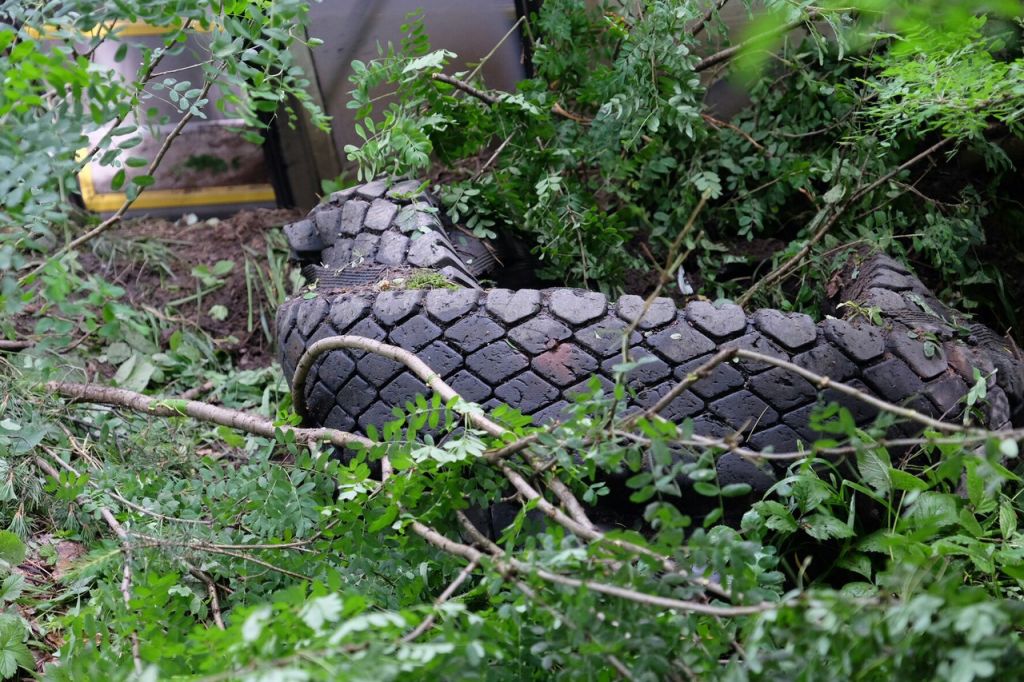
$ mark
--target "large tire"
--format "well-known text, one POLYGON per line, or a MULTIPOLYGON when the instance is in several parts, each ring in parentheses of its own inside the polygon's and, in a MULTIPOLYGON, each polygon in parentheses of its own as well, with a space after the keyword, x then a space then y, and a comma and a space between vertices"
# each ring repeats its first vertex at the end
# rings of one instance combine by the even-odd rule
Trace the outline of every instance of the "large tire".
MULTIPOLYGON (((352 289, 326 287, 283 304, 276 318, 282 365, 289 382, 301 355, 318 339, 339 334, 366 336, 412 350, 468 400, 490 407, 505 402, 542 423, 557 418, 593 376, 610 386, 614 367, 621 362, 622 333, 643 307, 640 296, 624 296, 613 302, 600 293, 575 289, 480 289, 473 268, 459 254, 480 244, 457 247, 434 212, 377 182, 334 196, 302 222, 285 228, 297 258, 307 264, 326 262, 307 271, 329 282, 357 248, 364 267, 348 268, 353 272, 379 273, 379 268, 409 265, 440 269, 463 288, 379 292, 362 284, 352 289)), ((805 315, 763 309, 749 315, 737 306, 696 301, 679 310, 671 299, 657 298, 628 341, 631 358, 651 357, 626 377, 637 407, 647 407, 720 348, 738 346, 781 358, 884 399, 939 418, 956 419, 976 367, 987 374, 996 369, 988 391, 987 426, 1006 428, 1024 403, 1024 365, 996 335, 980 325, 966 325, 903 266, 881 254, 855 254, 834 283, 832 304, 848 301, 880 309, 886 323, 879 327, 862 318, 815 321, 805 315)), ((822 391, 784 369, 742 360, 720 367, 671 403, 662 415, 671 419, 693 418, 696 434, 721 437, 742 430, 749 448, 789 451, 822 437, 809 426, 810 412, 822 401, 835 401, 848 408, 858 423, 870 422, 877 413, 863 403, 830 389, 822 391)), ((391 420, 391 409, 425 391, 423 383, 395 361, 341 349, 325 355, 313 366, 304 387, 310 423, 346 430, 363 431, 391 420)), ((759 494, 772 484, 779 472, 728 453, 717 460, 720 483, 746 482, 759 494)), ((897 433, 910 434, 916 425, 897 426, 897 433)))

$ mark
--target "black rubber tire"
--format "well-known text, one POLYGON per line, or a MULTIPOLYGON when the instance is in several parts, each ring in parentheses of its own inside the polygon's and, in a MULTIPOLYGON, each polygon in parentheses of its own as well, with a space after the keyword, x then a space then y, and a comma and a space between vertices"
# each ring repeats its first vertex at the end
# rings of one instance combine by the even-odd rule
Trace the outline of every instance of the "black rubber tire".
MULTIPOLYGON (((300 357, 315 340, 339 334, 357 334, 412 350, 465 398, 489 408, 503 402, 533 416, 537 424, 556 419, 592 376, 611 386, 612 368, 621 361, 621 334, 642 308, 642 298, 628 295, 613 302, 600 293, 566 288, 539 290, 480 289, 436 215, 380 181, 334 196, 303 221, 285 228, 298 259, 308 264, 324 258, 324 271, 340 268, 357 248, 365 264, 429 267, 443 271, 465 288, 377 292, 364 286, 354 290, 321 290, 282 304, 276 319, 282 366, 289 382, 300 357), (406 238, 410 228, 421 231, 423 243, 406 238)), ((670 298, 656 299, 628 342, 632 358, 652 357, 626 377, 638 407, 647 407, 718 349, 735 345, 777 357, 937 418, 956 419, 976 367, 986 373, 998 368, 988 390, 987 423, 992 428, 1008 427, 1024 401, 1024 366, 990 329, 961 322, 961 316, 944 306, 906 268, 882 254, 855 254, 835 281, 833 304, 844 300, 879 308, 886 324, 877 327, 864 319, 827 319, 817 324, 806 315, 763 309, 748 315, 736 305, 696 301, 679 310, 670 298)), ((860 424, 877 416, 870 406, 830 389, 821 391, 793 373, 758 362, 740 361, 721 366, 670 404, 662 414, 669 419, 693 418, 697 434, 724 437, 742 428, 749 448, 789 451, 824 436, 809 427, 809 414, 821 401, 835 401, 848 408, 860 424)), ((391 409, 426 391, 421 381, 397 363, 378 356, 340 350, 325 355, 312 368, 305 385, 310 423, 359 432, 392 420, 391 409)), ((772 484, 779 472, 728 453, 717 460, 720 483, 749 482, 757 495, 772 484)), ((901 436, 918 430, 913 423, 895 428, 901 436)))

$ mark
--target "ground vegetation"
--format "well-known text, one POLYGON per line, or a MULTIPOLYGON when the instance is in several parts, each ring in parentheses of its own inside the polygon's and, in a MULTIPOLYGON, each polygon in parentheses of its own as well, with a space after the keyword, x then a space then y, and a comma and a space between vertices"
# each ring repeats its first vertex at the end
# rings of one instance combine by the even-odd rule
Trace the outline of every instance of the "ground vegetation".
MULTIPOLYGON (((304 37, 305 4, 294 0, 48 2, 0 2, 0 635, 0 678, 249 680, 444 679, 1013 679, 1024 667, 1024 533, 1017 429, 986 430, 979 421, 993 378, 979 371, 951 419, 938 423, 900 405, 884 405, 877 423, 857 426, 846 408, 828 405, 811 417, 825 436, 805 452, 754 454, 788 458, 786 477, 735 519, 725 515, 728 500, 750 490, 719 483, 713 462, 739 444, 694 440, 692 422, 622 414, 626 385, 594 386, 561 425, 538 430, 512 407, 483 408, 462 399, 406 351, 360 338, 338 342, 407 364, 424 379, 424 392, 383 427, 358 434, 303 427, 280 369, 269 360, 273 309, 301 289, 276 230, 291 214, 140 224, 124 217, 162 159, 123 157, 147 122, 147 99, 164 96, 180 106, 169 135, 208 109, 211 87, 236 93, 221 101, 258 136, 270 113, 287 125, 289 106, 303 106, 324 126, 287 48, 304 37), (146 52, 134 81, 95 68, 89 58, 105 40, 120 44, 118 21, 142 21, 168 29, 164 46, 146 52), (125 205, 101 220, 74 207, 74 173, 89 159, 124 166, 125 205), (607 494, 608 472, 626 473, 637 524, 610 529, 594 526, 585 508, 607 494), (160 72, 160 61, 194 27, 210 32, 201 83, 160 72), (470 520, 473 510, 503 500, 516 505, 511 524, 496 537, 483 537, 470 520), (680 474, 713 510, 698 519, 679 512, 680 474), (201 240, 234 228, 235 251, 183 248, 172 240, 201 240), (920 426, 897 448, 886 441, 896 419, 920 426), (359 452, 346 463, 332 455, 339 445, 359 452), (671 457, 682 442, 692 457, 671 457)), ((534 74, 513 92, 495 92, 473 71, 455 73, 413 17, 405 41, 355 69, 352 98, 364 144, 348 150, 358 171, 339 185, 383 174, 430 178, 448 216, 480 235, 517 230, 558 283, 670 293, 682 263, 701 295, 821 314, 834 263, 851 245, 879 247, 920 267, 942 299, 1005 331, 1019 322, 1020 116, 1024 104, 1019 7, 1014 2, 772 2, 742 30, 719 21, 728 0, 609 3, 592 12, 576 1, 549 0, 520 24, 532 47, 534 74), (707 92, 724 78, 750 93, 751 104, 729 115, 711 108, 707 92)), ((877 309, 848 307, 840 313, 880 322, 877 309)), ((416 286, 449 286, 424 275, 416 286)))

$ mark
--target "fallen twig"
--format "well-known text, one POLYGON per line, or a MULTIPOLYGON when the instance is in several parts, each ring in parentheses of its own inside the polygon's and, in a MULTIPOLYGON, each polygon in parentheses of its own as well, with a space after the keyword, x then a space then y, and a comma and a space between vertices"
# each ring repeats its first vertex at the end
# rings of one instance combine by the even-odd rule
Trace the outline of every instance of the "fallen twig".
POLYGON ((812 221, 811 225, 821 224, 807 242, 799 251, 764 277, 755 282, 737 301, 738 305, 745 306, 759 290, 782 279, 806 257, 817 243, 827 234, 850 206, 901 172, 908 169, 929 156, 954 142, 954 138, 945 138, 864 187, 854 192, 849 199, 838 205, 829 204, 821 209, 812 221))
MULTIPOLYGON (((692 613, 723 617, 730 617, 756 614, 777 608, 778 604, 767 602, 753 605, 733 606, 723 606, 663 597, 600 582, 571 578, 542 569, 535 568, 526 563, 510 557, 503 559, 491 557, 497 568, 504 573, 516 573, 526 575, 534 575, 548 582, 576 588, 582 588, 639 603, 692 613)), ((414 520, 410 525, 414 532, 431 544, 448 553, 472 561, 479 562, 485 555, 480 551, 470 546, 450 539, 429 526, 414 520)))
POLYGON ((181 399, 188 400, 193 400, 201 395, 213 390, 215 385, 213 381, 208 381, 199 386, 196 386, 183 392, 180 396, 181 399))
MULTIPOLYGON (((726 438, 717 438, 693 434, 689 439, 671 439, 670 443, 697 448, 711 448, 734 453, 750 460, 785 461, 793 461, 816 457, 838 458, 848 456, 870 447, 899 448, 919 447, 927 445, 950 445, 954 444, 973 445, 984 442, 992 438, 1007 439, 1018 441, 1024 439, 1024 429, 981 432, 974 434, 963 433, 955 437, 936 438, 931 437, 880 439, 854 445, 813 448, 804 451, 782 452, 769 452, 747 448, 740 445, 738 439, 726 438)), ((616 430, 615 435, 646 445, 652 444, 652 439, 627 431, 616 430)))
POLYGON ((771 158, 772 154, 761 144, 754 139, 751 135, 734 124, 719 119, 702 112, 701 116, 708 124, 717 129, 723 127, 733 131, 742 137, 752 146, 767 157, 771 158))
MULTIPOLYGON (((183 414, 264 435, 272 434, 273 425, 259 417, 191 401, 159 401, 128 391, 88 385, 53 382, 47 386, 56 393, 74 398, 121 405, 146 413, 173 416, 183 414)), ((524 478, 506 463, 502 458, 528 449, 537 436, 532 434, 490 453, 489 460, 494 461, 523 498, 535 502, 540 510, 557 523, 584 540, 616 547, 624 551, 657 559, 665 570, 685 577, 718 596, 729 598, 728 592, 714 581, 690 576, 668 557, 647 548, 626 541, 610 539, 589 524, 585 524, 551 504, 524 478)), ((939 421, 915 411, 892 404, 783 360, 744 349, 724 349, 673 388, 677 395, 697 381, 715 366, 733 357, 763 362, 794 372, 820 388, 830 387, 883 410, 944 432, 961 433, 966 429, 957 425, 939 421)), ((317 357, 331 350, 346 348, 376 353, 405 364, 446 401, 459 397, 429 366, 409 351, 364 337, 342 336, 324 339, 314 344, 300 360, 293 381, 293 390, 301 396, 301 386, 317 357)), ((603 587, 552 574, 540 576, 547 580, 571 586, 586 587, 625 598, 640 599, 636 594, 610 586, 603 587)), ((780 460, 783 456, 743 449, 720 440, 694 436, 691 442, 708 447, 724 447, 745 456, 780 460)), ((504 428, 482 415, 466 415, 474 425, 497 437, 508 434, 504 428)), ((250 558, 232 551, 236 546, 217 547, 196 542, 191 548, 203 551, 214 551, 246 559, 250 558)), ((334 432, 342 444, 354 442, 365 444, 366 439, 342 432, 334 432)), ((329 429, 294 429, 298 435, 303 432, 333 432, 329 429)), ((536 470, 544 471, 544 467, 533 458, 536 470)), ((651 410, 651 417, 660 408, 657 403, 651 410)), ((655 605, 667 606, 670 602, 658 601, 655 605)), ((295 401, 297 407, 303 404, 299 396, 295 401)))
POLYGON ((715 4, 708 9, 702 19, 688 31, 692 37, 697 37, 706 27, 710 22, 716 13, 720 11, 730 0, 718 0, 715 4))
POLYGON ((473 70, 469 73, 466 80, 471 81, 480 71, 483 67, 504 43, 511 36, 516 32, 526 19, 525 15, 518 18, 502 37, 490 50, 475 66, 473 70))
POLYGON ((627 360, 627 352, 630 338, 661 292, 664 286, 672 281, 674 272, 681 266, 687 254, 679 252, 685 239, 692 230, 698 217, 706 204, 708 198, 706 194, 700 197, 697 204, 691 212, 686 223, 676 236, 669 248, 665 268, 659 268, 659 278, 651 294, 646 297, 640 310, 623 333, 622 350, 623 359, 627 360))
MULTIPOLYGON (((120 541, 124 555, 124 565, 122 575, 122 580, 119 587, 126 608, 131 612, 132 556, 131 538, 106 506, 99 506, 98 510, 101 516, 120 541)), ((131 648, 133 661, 136 674, 141 675, 143 671, 143 665, 140 652, 140 645, 137 632, 134 628, 130 633, 131 648)), ((36 465, 46 473, 56 480, 60 480, 60 473, 49 462, 37 456, 32 459, 36 465)), ((76 499, 80 505, 84 506, 88 501, 85 497, 80 495, 76 499)))
POLYGON ((736 356, 738 350, 734 348, 728 348, 719 351, 707 361, 693 371, 688 374, 648 409, 631 418, 630 424, 635 423, 636 419, 643 417, 648 419, 658 414, 680 395, 697 382, 706 377, 719 365, 730 360, 736 356))
MULTIPOLYGON (((144 541, 137 544, 144 546, 164 548, 173 547, 227 556, 258 565, 275 572, 306 582, 313 582, 313 577, 281 567, 252 555, 226 548, 233 545, 220 545, 197 540, 191 541, 180 541, 161 538, 134 531, 130 535, 144 541)), ((276 545, 234 545, 240 547, 262 549, 276 549, 280 547, 276 545)))
MULTIPOLYGON (((298 361, 292 380, 293 405, 297 414, 304 417, 307 411, 304 386, 310 369, 315 361, 323 354, 334 350, 355 349, 366 351, 388 358, 405 365, 446 402, 462 398, 439 375, 416 355, 402 348, 359 336, 343 335, 321 339, 309 347, 298 361)), ((550 477, 547 482, 551 490, 559 499, 576 522, 585 527, 594 528, 582 506, 564 483, 556 477, 550 477)), ((484 415, 476 414, 466 414, 466 418, 476 427, 495 437, 501 437, 508 433, 506 429, 484 415)), ((538 473, 542 471, 541 467, 528 453, 526 458, 538 473)), ((512 482, 518 488, 522 485, 533 491, 525 479, 512 482)), ((506 475, 519 476, 514 470, 504 467, 506 475)))
POLYGON ((776 37, 786 33, 806 23, 815 21, 822 15, 816 11, 811 11, 798 19, 779 26, 759 35, 720 51, 703 59, 695 65, 694 71, 700 72, 708 69, 730 60, 742 51, 767 39, 776 37))
POLYGON ((0 340, 0 351, 17 352, 31 347, 35 345, 35 342, 27 340, 0 340))
MULTIPOLYGON (((92 229, 66 244, 18 280, 19 285, 24 285, 28 279, 42 271, 49 263, 59 259, 67 253, 98 236, 114 225, 119 222, 135 201, 146 189, 141 185, 135 197, 127 197, 115 213, 92 229)), ((194 115, 192 108, 182 116, 182 117, 164 140, 153 160, 147 168, 145 175, 152 176, 167 153, 171 145, 194 115)), ((216 72, 214 77, 206 79, 197 100, 206 98, 217 76, 225 67, 221 66, 216 72)))
MULTIPOLYGON (((670 557, 627 541, 608 538, 591 523, 579 503, 561 480, 552 475, 547 480, 550 489, 566 507, 568 514, 550 503, 520 474, 499 459, 497 465, 516 490, 527 499, 535 502, 540 510, 554 521, 576 535, 589 541, 615 547, 624 551, 649 557, 658 560, 665 570, 691 581, 720 596, 728 598, 729 594, 723 587, 714 581, 694 576, 682 569, 670 557)), ((323 338, 310 346, 299 360, 292 380, 293 404, 297 407, 304 402, 302 386, 311 367, 319 356, 332 350, 348 348, 372 352, 404 364, 411 370, 446 402, 458 397, 457 393, 434 372, 429 366, 413 353, 401 348, 363 337, 349 335, 323 338)), ((466 417, 477 427, 494 436, 501 437, 508 431, 484 415, 470 414, 466 417)), ((544 465, 531 455, 528 460, 533 468, 540 473, 545 471, 544 465)))
MULTIPOLYGON (((489 91, 483 90, 474 86, 468 82, 443 73, 432 73, 432 79, 452 86, 491 106, 498 104, 509 93, 501 92, 496 95, 489 91)), ((584 125, 588 125, 592 122, 591 118, 570 112, 563 107, 559 102, 555 102, 550 109, 553 114, 584 125)))
POLYGON ((500 102, 501 98, 473 86, 465 81, 443 73, 432 73, 431 78, 437 81, 445 83, 454 87, 492 106, 500 102))
MULTIPOLYGON (((470 561, 434 602, 435 608, 439 607, 451 598, 455 591, 459 588, 478 566, 479 561, 470 561)), ((415 628, 399 640, 404 644, 412 642, 432 627, 436 619, 435 614, 430 614, 415 628)))
MULTIPOLYGON (((503 574, 503 577, 507 579, 535 604, 548 611, 558 620, 574 630, 579 630, 579 626, 564 614, 560 612, 544 600, 539 598, 535 591, 523 582, 510 576, 503 574)), ((487 549, 491 556, 499 559, 505 556, 504 550, 484 536, 472 523, 462 511, 456 511, 457 518, 464 531, 476 544, 487 549)), ((622 661, 612 654, 606 654, 606 659, 613 668, 626 680, 633 680, 634 677, 622 661)), ((586 638, 593 641, 588 631, 582 632, 586 638)))
MULTIPOLYGON (((99 150, 104 141, 109 137, 111 132, 121 125, 130 109, 117 115, 109 126, 109 130, 90 148, 79 159, 79 170, 85 167, 99 150)), ((151 77, 155 76, 154 72, 168 52, 168 47, 161 47, 154 51, 152 59, 149 64, 138 76, 134 81, 143 88, 151 77)), ((100 34, 100 40, 84 55, 87 60, 95 50, 106 38, 109 30, 100 34)), ((188 18, 179 30, 180 34, 190 29, 193 19, 188 18)), ((194 68, 191 64, 188 68, 194 68)))
POLYGON ((55 381, 46 384, 47 391, 76 400, 126 407, 140 413, 163 417, 184 416, 233 428, 268 438, 274 438, 276 432, 293 433, 297 441, 305 443, 328 442, 339 447, 347 447, 353 445, 372 446, 373 442, 367 438, 347 432, 328 428, 300 428, 284 425, 277 426, 269 419, 237 410, 184 399, 158 399, 128 390, 97 385, 55 381))
POLYGON ((850 386, 803 368, 789 361, 745 349, 740 348, 735 351, 736 357, 761 362, 785 369, 806 379, 820 390, 830 388, 855 398, 880 410, 894 414, 919 423, 939 431, 957 433, 967 431, 966 427, 953 423, 938 420, 914 410, 902 407, 876 397, 850 386))
POLYGON ((226 630, 224 622, 216 585, 212 578, 206 572, 192 566, 190 566, 189 571, 192 575, 201 581, 206 585, 210 603, 211 613, 215 623, 220 630, 226 630))

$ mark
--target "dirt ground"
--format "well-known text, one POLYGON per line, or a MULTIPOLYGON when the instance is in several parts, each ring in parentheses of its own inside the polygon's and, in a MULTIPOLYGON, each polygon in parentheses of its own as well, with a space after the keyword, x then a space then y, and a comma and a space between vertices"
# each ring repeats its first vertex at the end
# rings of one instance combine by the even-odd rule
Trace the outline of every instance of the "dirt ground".
POLYGON ((89 251, 81 255, 81 264, 88 270, 125 289, 125 302, 200 328, 217 341, 219 347, 236 355, 237 365, 242 369, 267 366, 273 358, 273 347, 265 332, 271 330, 277 302, 272 300, 265 287, 289 286, 282 226, 301 217, 301 211, 289 209, 257 209, 241 211, 225 218, 201 220, 188 214, 177 220, 158 218, 137 218, 110 232, 89 251))

